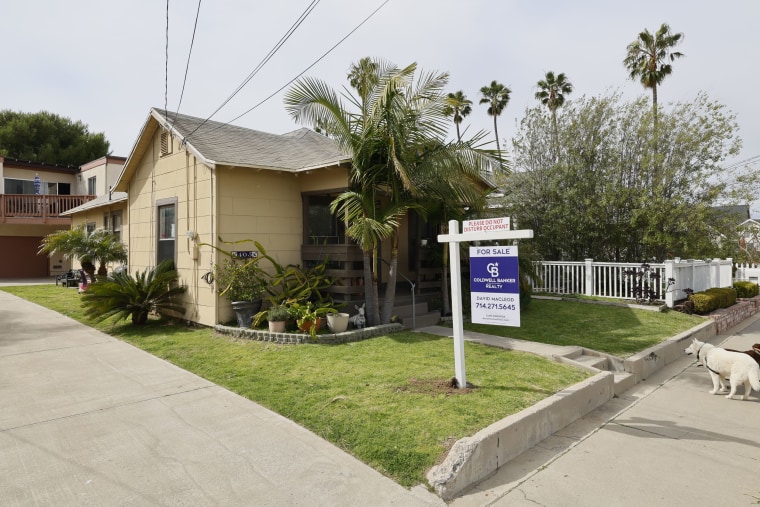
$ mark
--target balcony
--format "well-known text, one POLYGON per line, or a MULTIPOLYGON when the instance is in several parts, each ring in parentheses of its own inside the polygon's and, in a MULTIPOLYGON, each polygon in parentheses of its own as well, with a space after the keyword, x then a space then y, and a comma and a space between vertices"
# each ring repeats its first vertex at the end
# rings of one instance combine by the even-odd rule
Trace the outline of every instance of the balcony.
POLYGON ((71 223, 71 218, 67 216, 61 216, 62 213, 95 199, 93 195, 40 195, 18 194, 0 194, 0 223, 31 224, 45 224, 66 225, 71 223))

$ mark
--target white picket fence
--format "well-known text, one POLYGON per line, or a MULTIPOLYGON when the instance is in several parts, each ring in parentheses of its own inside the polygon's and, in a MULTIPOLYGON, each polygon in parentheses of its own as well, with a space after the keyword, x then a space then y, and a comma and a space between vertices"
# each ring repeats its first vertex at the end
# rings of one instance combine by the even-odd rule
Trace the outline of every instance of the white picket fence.
MULTIPOLYGON (((541 282, 532 281, 534 291, 556 294, 576 294, 623 299, 635 299, 634 289, 636 282, 635 277, 625 272, 639 271, 643 268, 641 263, 625 263, 595 262, 591 259, 587 259, 581 262, 544 261, 536 263, 536 270, 541 282)), ((652 285, 657 300, 664 301, 671 308, 675 301, 686 298, 687 294, 683 289, 691 289, 697 292, 713 287, 727 287, 732 285, 732 259, 714 259, 710 261, 677 259, 649 265, 647 283, 652 285)))
POLYGON ((751 281, 755 283, 760 283, 760 264, 756 263, 736 263, 735 266, 736 270, 734 276, 735 280, 751 281))

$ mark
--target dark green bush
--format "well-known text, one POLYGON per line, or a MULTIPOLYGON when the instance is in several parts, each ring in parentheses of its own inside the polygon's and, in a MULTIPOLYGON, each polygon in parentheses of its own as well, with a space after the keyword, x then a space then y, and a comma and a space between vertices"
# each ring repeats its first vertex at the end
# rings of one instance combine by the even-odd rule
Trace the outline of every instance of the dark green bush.
POLYGON ((737 297, 742 298, 751 298, 757 296, 760 292, 760 288, 757 283, 746 281, 737 281, 732 284, 737 293, 737 297))
POLYGON ((717 299, 712 295, 701 292, 692 294, 689 298, 693 305, 693 312, 701 315, 709 313, 717 308, 717 299))
POLYGON ((737 292, 733 287, 728 288, 712 288, 702 292, 692 294, 689 298, 694 303, 694 312, 700 314, 705 314, 720 308, 726 308, 736 304, 737 292))

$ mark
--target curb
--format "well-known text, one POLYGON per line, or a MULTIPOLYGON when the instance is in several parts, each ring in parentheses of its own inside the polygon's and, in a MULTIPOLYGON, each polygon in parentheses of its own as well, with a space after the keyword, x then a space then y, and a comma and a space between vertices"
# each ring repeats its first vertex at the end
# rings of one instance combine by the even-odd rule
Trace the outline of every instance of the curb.
POLYGON ((427 474, 428 481, 443 500, 450 500, 469 487, 493 474, 501 466, 554 433, 608 401, 614 395, 614 373, 605 371, 559 392, 530 407, 488 426, 471 437, 461 439, 455 443, 442 464, 434 467, 427 474))
MULTIPOLYGON (((559 392, 530 407, 488 426, 471 437, 462 438, 454 444, 443 463, 430 469, 426 479, 444 501, 451 500, 470 487, 487 478, 511 460, 553 434, 615 397, 615 373, 608 371, 600 371, 560 356, 554 358, 561 362, 573 364, 580 368, 599 372, 592 377, 559 392)), ((682 357, 687 342, 694 338, 705 341, 718 335, 715 321, 708 320, 663 342, 623 360, 624 370, 633 376, 637 384, 656 371, 682 357)))

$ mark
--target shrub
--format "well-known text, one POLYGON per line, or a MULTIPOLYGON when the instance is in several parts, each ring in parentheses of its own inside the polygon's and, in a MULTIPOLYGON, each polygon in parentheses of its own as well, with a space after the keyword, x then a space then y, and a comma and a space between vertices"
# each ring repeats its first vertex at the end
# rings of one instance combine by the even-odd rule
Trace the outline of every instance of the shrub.
POLYGON ((737 281, 732 284, 737 293, 737 297, 742 298, 751 298, 757 296, 760 292, 760 288, 757 283, 753 283, 748 281, 737 281))
POLYGON ((735 304, 737 295, 736 291, 732 288, 712 288, 705 291, 696 293, 690 295, 689 300, 694 304, 694 312, 700 314, 706 314, 720 308, 726 308, 735 304))
POLYGON ((256 301, 261 299, 264 294, 267 285, 265 279, 266 273, 259 268, 256 262, 259 259, 247 260, 239 260, 228 258, 223 263, 215 266, 215 277, 219 294, 226 297, 231 301, 256 301))
POLYGON ((149 271, 137 272, 133 279, 126 271, 114 273, 113 278, 90 285, 82 295, 82 300, 85 316, 96 321, 100 321, 115 315, 119 321, 130 316, 133 324, 145 324, 150 313, 156 313, 160 315, 184 315, 184 307, 180 298, 186 291, 186 286, 177 285, 178 277, 172 261, 165 261, 149 271))

